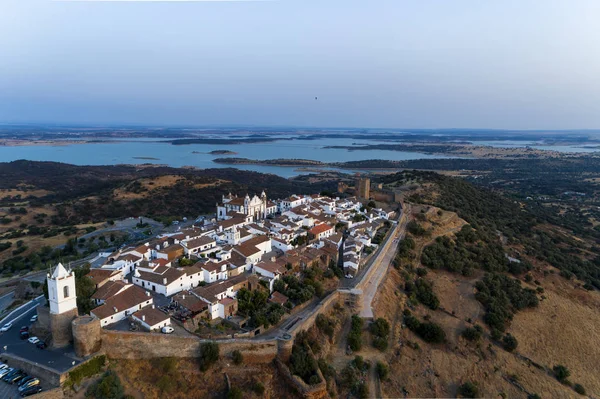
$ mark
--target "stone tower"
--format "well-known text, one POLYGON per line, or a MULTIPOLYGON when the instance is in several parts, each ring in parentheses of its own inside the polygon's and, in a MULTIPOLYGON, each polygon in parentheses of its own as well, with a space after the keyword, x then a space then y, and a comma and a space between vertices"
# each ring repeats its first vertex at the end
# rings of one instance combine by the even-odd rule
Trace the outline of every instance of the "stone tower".
POLYGON ((53 347, 63 347, 68 345, 72 340, 72 333, 71 324, 72 320, 78 316, 76 296, 75 276, 72 270, 67 270, 60 262, 54 270, 52 274, 47 276, 49 304, 50 308, 49 317, 49 329, 52 336, 52 343, 53 347))

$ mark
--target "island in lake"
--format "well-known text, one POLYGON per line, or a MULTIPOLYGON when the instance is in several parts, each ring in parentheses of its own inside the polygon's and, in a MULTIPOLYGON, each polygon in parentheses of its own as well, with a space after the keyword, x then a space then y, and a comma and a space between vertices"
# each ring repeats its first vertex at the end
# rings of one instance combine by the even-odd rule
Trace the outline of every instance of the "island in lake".
POLYGON ((237 152, 228 150, 214 150, 209 152, 210 155, 234 155, 238 154, 237 152))

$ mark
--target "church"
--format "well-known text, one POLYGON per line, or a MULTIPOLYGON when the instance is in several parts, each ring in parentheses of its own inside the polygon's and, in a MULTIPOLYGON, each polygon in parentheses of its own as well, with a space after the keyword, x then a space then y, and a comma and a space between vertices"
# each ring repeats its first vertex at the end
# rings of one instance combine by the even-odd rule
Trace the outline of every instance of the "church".
POLYGON ((218 220, 226 220, 235 216, 235 214, 241 214, 252 217, 252 221, 262 220, 275 213, 277 209, 276 204, 268 200, 264 190, 259 197, 255 195, 251 198, 248 194, 243 198, 234 196, 230 193, 226 196, 222 196, 222 203, 217 205, 217 216, 218 220))

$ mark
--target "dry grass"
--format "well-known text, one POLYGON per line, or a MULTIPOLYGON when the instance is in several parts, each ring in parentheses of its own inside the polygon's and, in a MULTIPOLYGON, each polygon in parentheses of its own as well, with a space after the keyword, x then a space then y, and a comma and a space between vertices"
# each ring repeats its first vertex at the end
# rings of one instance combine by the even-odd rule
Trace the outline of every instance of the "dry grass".
MULTIPOLYGON (((427 344, 402 325, 406 297, 401 288, 404 282, 398 271, 392 269, 380 287, 374 304, 376 317, 385 317, 392 325, 390 345, 385 357, 391 368, 390 378, 381 385, 385 397, 403 397, 405 388, 409 397, 452 397, 456 395, 458 386, 467 381, 477 382, 482 397, 498 397, 502 392, 508 397, 526 397, 528 393, 536 393, 545 398, 570 398, 579 396, 569 387, 562 385, 545 370, 538 369, 515 354, 506 352, 490 340, 488 331, 479 343, 466 342, 461 336, 462 331, 475 323, 485 327, 482 318, 484 311, 474 295, 474 282, 481 278, 482 272, 469 278, 443 271, 429 271, 427 279, 433 281, 434 291, 439 298, 442 310, 432 311, 419 304, 413 312, 420 320, 427 316, 445 330, 447 342, 440 345, 427 344), (417 342, 420 349, 410 349, 408 342, 417 342), (517 384, 509 382, 511 376, 516 376, 517 384)), ((538 308, 517 313, 509 330, 519 341, 517 352, 550 369, 557 364, 563 364, 571 370, 571 382, 582 384, 590 395, 597 397, 600 393, 600 346, 600 294, 576 288, 577 282, 567 281, 554 274, 544 277, 542 272, 534 272, 534 278, 540 281, 545 290, 546 299, 541 302, 538 308)), ((465 222, 445 211, 440 218, 432 208, 426 211, 429 221, 420 223, 426 228, 433 228, 432 238, 416 238, 416 252, 437 236, 456 232, 465 222)), ((420 265, 416 260, 414 266, 420 265)))

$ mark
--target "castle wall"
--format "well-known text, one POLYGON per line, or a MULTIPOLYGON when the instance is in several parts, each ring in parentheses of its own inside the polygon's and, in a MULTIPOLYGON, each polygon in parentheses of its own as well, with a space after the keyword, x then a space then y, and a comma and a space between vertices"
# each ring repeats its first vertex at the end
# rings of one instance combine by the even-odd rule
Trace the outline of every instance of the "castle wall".
POLYGON ((68 346, 72 340, 72 326, 71 322, 78 316, 78 310, 75 308, 61 314, 55 314, 49 313, 50 329, 52 336, 52 347, 57 348, 68 346))
POLYGON ((98 319, 91 316, 83 316, 75 318, 72 322, 72 329, 74 344, 75 354, 80 357, 86 357, 98 352, 101 348, 101 331, 100 322, 98 319))

